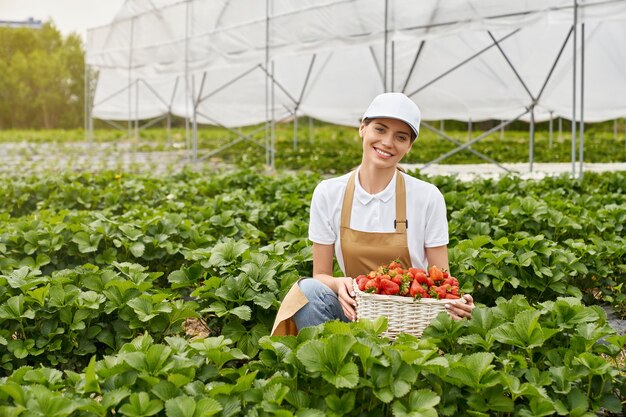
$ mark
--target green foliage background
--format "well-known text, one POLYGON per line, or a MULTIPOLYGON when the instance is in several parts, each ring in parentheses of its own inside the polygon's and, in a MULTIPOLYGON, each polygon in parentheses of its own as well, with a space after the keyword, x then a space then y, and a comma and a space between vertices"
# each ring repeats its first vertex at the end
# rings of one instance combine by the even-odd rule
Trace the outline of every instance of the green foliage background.
POLYGON ((64 38, 54 25, 48 22, 40 29, 36 30, 24 28, 0 28, 0 129, 19 128, 74 128, 82 125, 84 118, 84 52, 81 39, 75 33, 64 38))

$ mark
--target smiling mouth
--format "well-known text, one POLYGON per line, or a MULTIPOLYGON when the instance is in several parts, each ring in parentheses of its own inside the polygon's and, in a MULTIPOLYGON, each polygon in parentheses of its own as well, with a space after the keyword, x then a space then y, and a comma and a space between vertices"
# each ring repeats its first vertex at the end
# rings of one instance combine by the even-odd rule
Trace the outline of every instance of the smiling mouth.
POLYGON ((392 154, 386 152, 379 149, 375 147, 374 149, 378 155, 385 158, 389 158, 393 156, 392 154))

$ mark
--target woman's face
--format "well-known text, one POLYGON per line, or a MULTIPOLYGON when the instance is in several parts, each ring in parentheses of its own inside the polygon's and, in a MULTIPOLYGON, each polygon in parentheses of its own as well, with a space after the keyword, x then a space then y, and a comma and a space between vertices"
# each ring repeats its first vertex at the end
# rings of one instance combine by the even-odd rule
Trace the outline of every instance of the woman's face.
POLYGON ((372 119, 368 124, 362 122, 359 129, 359 133, 363 140, 363 163, 371 163, 378 167, 395 167, 410 149, 412 145, 411 138, 411 128, 405 123, 397 119, 385 118, 372 119))

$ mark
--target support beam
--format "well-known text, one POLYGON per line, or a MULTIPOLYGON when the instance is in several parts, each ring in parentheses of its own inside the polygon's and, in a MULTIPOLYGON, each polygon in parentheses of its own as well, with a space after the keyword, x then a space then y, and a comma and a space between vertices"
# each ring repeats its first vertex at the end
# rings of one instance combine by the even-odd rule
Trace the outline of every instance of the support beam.
MULTIPOLYGON (((429 81, 423 85, 407 95, 407 96, 411 97, 415 95, 429 86, 461 67, 484 53, 495 46, 495 43, 492 43, 461 62, 433 79, 429 81)), ((498 42, 501 42, 512 36, 521 30, 517 29, 498 39, 498 42)))
POLYGON ((535 131, 535 120, 534 109, 535 107, 533 103, 530 108, 530 123, 529 130, 530 128, 529 137, 529 172, 531 173, 533 172, 534 156, 535 131))
MULTIPOLYGON (((448 135, 441 130, 435 128, 431 125, 424 121, 420 122, 422 127, 432 132, 453 143, 458 146, 463 146, 463 142, 460 141, 448 135)), ((497 166, 505 171, 510 172, 510 170, 502 165, 497 161, 495 159, 491 158, 484 154, 469 147, 467 150, 478 157, 497 166)))
MULTIPOLYGON (((473 144, 481 140, 485 137, 496 131, 502 127, 499 125, 483 133, 475 138, 464 144, 427 163, 420 168, 422 169, 439 162, 465 149, 467 149, 473 144)), ((502 124, 504 126, 506 126, 521 118, 523 116, 529 112, 529 109, 526 109, 525 111, 516 117, 502 124)))
POLYGON ((577 102, 576 100, 577 80, 576 76, 577 74, 577 6, 578 8, 577 0, 574 0, 573 31, 573 41, 572 78, 573 82, 572 87, 572 113, 571 136, 571 154, 572 174, 572 178, 576 178, 576 111, 577 102))
POLYGON ((515 67, 506 54, 500 45, 499 41, 494 37, 491 31, 487 31, 488 34, 492 41, 496 46, 507 63, 514 73, 516 77, 523 87, 531 99, 533 103, 537 101, 536 100, 524 81, 517 71, 515 67))
POLYGON ((584 85, 585 71, 584 73, 585 65, 585 25, 583 22, 581 25, 581 66, 580 89, 580 124, 579 135, 580 133, 579 142, 579 179, 582 179, 583 175, 584 149, 584 134, 585 130, 584 111, 584 85))
POLYGON ((553 145, 553 111, 550 111, 549 114, 550 114, 549 123, 549 148, 551 149, 553 145))

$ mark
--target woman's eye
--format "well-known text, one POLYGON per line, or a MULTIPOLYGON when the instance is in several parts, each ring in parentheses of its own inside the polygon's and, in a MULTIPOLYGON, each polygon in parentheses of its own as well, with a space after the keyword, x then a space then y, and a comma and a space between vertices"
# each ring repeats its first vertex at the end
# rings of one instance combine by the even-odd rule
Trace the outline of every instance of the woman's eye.
POLYGON ((407 137, 405 136, 398 136, 397 139, 401 142, 405 142, 407 139, 407 137))
POLYGON ((383 133, 384 131, 384 129, 380 127, 376 127, 375 130, 380 133, 383 133))

